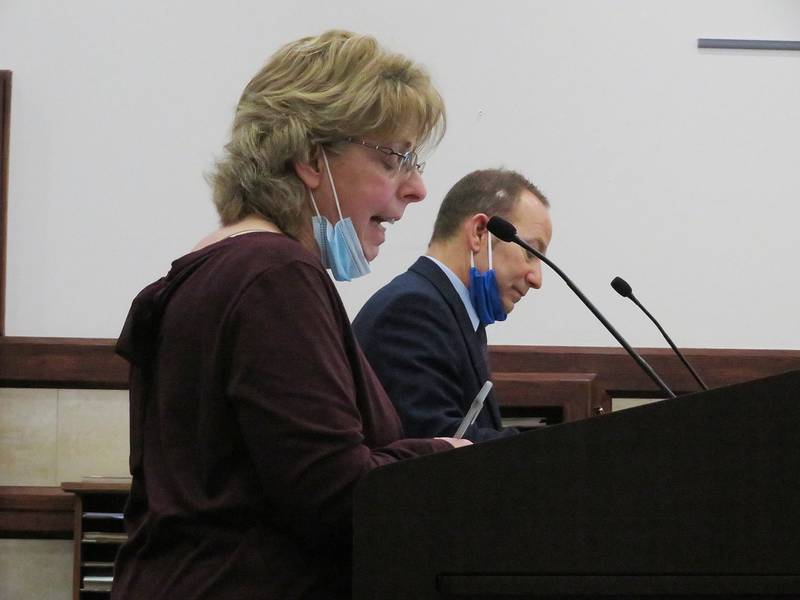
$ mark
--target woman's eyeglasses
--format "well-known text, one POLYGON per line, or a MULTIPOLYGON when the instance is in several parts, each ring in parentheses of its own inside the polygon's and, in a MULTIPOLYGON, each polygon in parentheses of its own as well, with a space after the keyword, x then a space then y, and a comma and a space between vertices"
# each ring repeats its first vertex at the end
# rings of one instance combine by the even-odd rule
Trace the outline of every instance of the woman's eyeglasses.
POLYGON ((388 157, 395 157, 397 164, 398 173, 409 175, 415 170, 420 174, 424 173, 425 162, 419 162, 419 156, 415 150, 410 150, 404 153, 397 152, 390 147, 373 144, 356 138, 346 138, 342 141, 349 143, 358 144, 377 151, 388 157))

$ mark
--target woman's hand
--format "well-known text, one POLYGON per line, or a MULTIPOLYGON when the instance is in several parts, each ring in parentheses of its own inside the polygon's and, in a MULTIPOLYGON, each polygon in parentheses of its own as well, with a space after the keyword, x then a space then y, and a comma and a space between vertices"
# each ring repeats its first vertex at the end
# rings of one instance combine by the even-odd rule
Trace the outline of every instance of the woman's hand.
POLYGON ((448 442, 452 447, 456 448, 471 445, 473 443, 469 440, 461 438, 441 437, 437 437, 434 439, 442 440, 448 442))

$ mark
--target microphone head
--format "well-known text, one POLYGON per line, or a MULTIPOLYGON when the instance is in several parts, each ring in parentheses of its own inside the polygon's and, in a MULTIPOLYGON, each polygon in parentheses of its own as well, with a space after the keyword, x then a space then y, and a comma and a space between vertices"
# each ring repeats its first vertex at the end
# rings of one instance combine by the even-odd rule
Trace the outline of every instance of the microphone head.
POLYGON ((500 217, 496 216, 492 216, 488 222, 487 227, 490 233, 491 233, 500 239, 506 242, 513 242, 517 235, 517 230, 511 223, 500 217))
POLYGON ((620 277, 615 277, 611 282, 612 288, 616 291, 622 296, 626 298, 632 296, 632 288, 625 280, 620 277))

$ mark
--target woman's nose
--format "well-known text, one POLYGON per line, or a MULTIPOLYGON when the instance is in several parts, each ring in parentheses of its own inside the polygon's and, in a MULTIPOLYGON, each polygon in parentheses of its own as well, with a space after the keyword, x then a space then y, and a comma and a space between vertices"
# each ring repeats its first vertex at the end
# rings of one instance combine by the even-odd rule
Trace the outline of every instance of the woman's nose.
POLYGON ((400 195, 401 199, 408 203, 421 201, 427 196, 427 190, 421 175, 418 171, 414 170, 405 180, 401 186, 400 191, 400 195))

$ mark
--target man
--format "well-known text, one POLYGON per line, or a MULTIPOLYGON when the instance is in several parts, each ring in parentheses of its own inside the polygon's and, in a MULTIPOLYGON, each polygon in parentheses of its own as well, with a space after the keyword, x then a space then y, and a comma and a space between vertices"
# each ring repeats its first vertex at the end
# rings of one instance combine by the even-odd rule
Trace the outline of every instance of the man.
MULTIPOLYGON (((397 277, 368 300, 353 322, 354 330, 368 359, 399 413, 408 437, 453 436, 475 397, 490 375, 484 326, 497 320, 503 320, 530 288, 540 289, 542 282, 541 262, 519 246, 498 241, 486 230, 489 217, 498 215, 513 223, 522 239, 542 252, 546 251, 552 235, 548 201, 532 183, 516 172, 498 169, 476 171, 467 175, 454 185, 442 202, 426 256, 420 257, 407 272, 397 277)), ((468 428, 464 437, 475 442, 516 434, 516 429, 502 429, 499 410, 491 392, 474 425, 468 428)))

